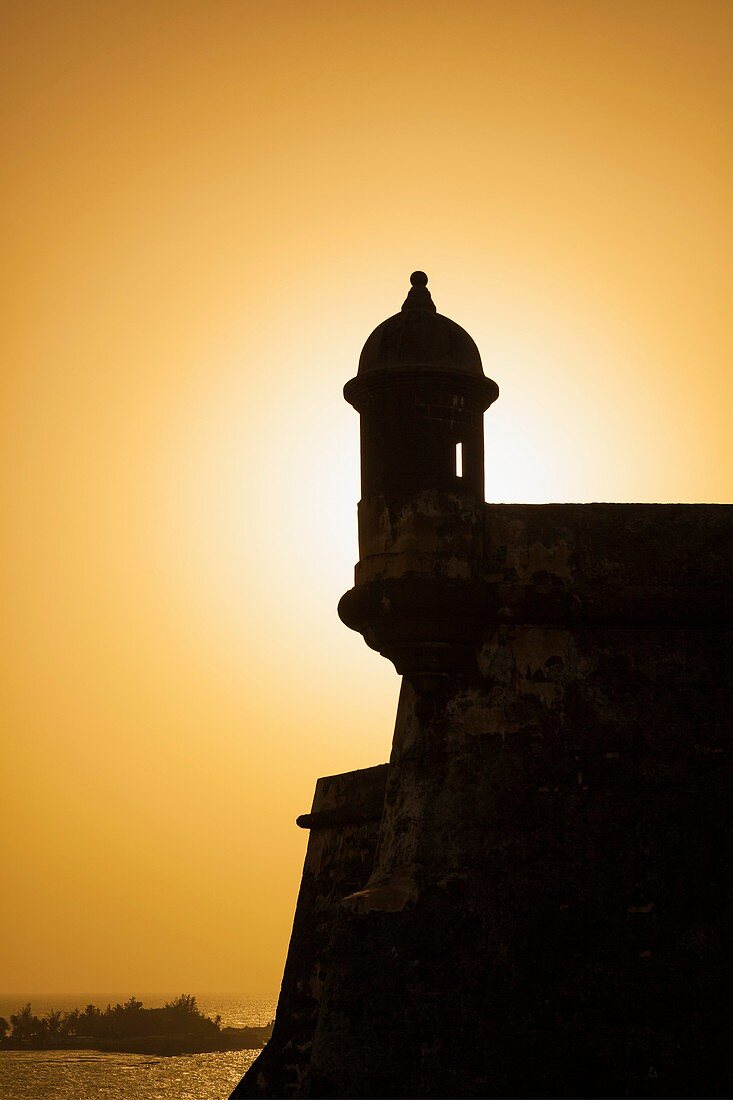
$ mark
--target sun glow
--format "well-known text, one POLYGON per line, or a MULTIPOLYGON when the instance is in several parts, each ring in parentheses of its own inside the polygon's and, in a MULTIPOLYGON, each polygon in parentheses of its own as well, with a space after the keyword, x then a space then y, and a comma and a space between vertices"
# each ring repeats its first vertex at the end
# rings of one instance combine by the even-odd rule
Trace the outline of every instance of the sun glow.
POLYGON ((488 501, 730 500, 733 490, 730 276, 731 190, 728 115, 733 8, 709 3, 441 3, 406 4, 240 3, 57 6, 29 0, 6 10, 3 115, 7 311, 3 415, 4 544, 2 669, 6 703, 5 890, 24 904, 4 907, 0 936, 6 985, 16 988, 277 988, 304 844, 291 819, 309 806, 315 777, 387 759, 398 685, 395 672, 336 618, 337 600, 352 583, 359 488, 358 418, 340 396, 370 329, 401 307, 413 269, 427 270, 436 307, 470 332, 502 394, 485 416, 488 501))

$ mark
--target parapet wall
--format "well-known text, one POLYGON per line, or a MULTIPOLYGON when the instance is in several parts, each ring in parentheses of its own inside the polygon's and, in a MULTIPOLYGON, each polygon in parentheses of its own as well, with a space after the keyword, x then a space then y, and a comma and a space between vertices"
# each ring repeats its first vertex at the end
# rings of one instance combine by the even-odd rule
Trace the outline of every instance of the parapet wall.
POLYGON ((232 1096, 237 1098, 262 1096, 285 1097, 301 1095, 319 1012, 329 945, 342 898, 360 887, 372 871, 389 765, 383 764, 371 768, 318 779, 310 814, 298 818, 298 824, 310 831, 298 900, 272 1037, 232 1096))

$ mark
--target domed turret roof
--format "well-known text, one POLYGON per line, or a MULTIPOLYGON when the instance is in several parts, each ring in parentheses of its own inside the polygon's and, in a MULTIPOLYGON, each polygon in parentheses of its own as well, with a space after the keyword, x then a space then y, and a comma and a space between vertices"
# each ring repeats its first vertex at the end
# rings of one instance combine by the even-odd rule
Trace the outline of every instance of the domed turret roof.
POLYGON ((453 371, 484 377, 479 351, 471 336, 455 322, 437 313, 427 286, 428 278, 424 272, 416 271, 410 276, 411 288, 400 312, 384 321, 371 334, 364 345, 359 361, 358 378, 376 371, 422 368, 444 371, 453 371))

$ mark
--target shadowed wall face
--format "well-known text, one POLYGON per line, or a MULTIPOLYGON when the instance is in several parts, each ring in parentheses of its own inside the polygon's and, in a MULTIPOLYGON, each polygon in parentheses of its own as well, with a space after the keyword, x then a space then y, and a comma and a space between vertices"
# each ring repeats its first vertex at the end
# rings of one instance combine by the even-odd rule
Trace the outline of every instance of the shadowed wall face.
POLYGON ((403 695, 374 876, 337 927, 310 1069, 313 1096, 557 1096, 724 1097, 728 1090, 724 956, 729 832, 730 747, 727 727, 732 706, 733 632, 728 629, 526 628, 500 627, 485 638, 480 683, 448 694, 442 713, 420 721, 411 690, 403 695))
POLYGON ((432 486, 458 494, 463 493, 482 500, 484 493, 483 411, 478 401, 472 402, 460 392, 460 388, 436 380, 429 386, 422 386, 417 396, 414 384, 405 383, 382 393, 372 393, 361 405, 362 496, 407 494, 432 486), (457 462, 457 447, 461 449, 460 469, 457 462))
POLYGON ((334 927, 339 915, 343 896, 358 890, 372 872, 389 765, 383 764, 369 769, 318 779, 311 812, 298 818, 298 824, 311 830, 272 1040, 258 1059, 256 1066, 235 1092, 238 1097, 269 1095, 282 1097, 297 1096, 308 1086, 306 1080, 314 1033, 317 1026, 334 927))
MULTIPOLYGON (((483 552, 464 581, 435 574, 420 590, 422 619, 408 617, 415 593, 413 568, 398 553, 392 574, 370 574, 362 588, 375 590, 368 630, 375 646, 390 651, 398 629, 433 616, 432 629, 464 623, 467 650, 482 618, 474 666, 433 668, 403 681, 384 804, 370 875, 356 892, 345 861, 344 898, 330 908, 324 934, 298 946, 313 953, 322 976, 310 1039, 302 1045, 297 1088, 286 1095, 306 1097, 726 1096, 727 1092, 725 944, 730 833, 730 716, 733 711, 733 509, 723 506, 555 505, 545 507, 485 505, 482 517, 483 552), (444 603, 441 591, 459 592, 462 584, 473 598, 444 603)), ((245 1077, 240 1096, 276 1097, 277 1085, 265 1075, 245 1077)), ((293 1027, 286 990, 278 1010, 282 1037, 293 1027)), ((328 866, 335 900, 339 859, 328 866)), ((280 1055, 274 1043, 267 1057, 276 1066, 280 1055)), ((358 772, 349 796, 358 803, 358 772)))

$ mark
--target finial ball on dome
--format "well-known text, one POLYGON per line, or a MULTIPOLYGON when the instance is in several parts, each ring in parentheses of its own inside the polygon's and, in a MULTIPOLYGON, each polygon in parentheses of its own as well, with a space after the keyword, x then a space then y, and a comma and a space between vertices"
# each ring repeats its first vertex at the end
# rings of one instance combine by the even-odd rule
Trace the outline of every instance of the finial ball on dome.
POLYGON ((427 274, 421 271, 415 271, 410 276, 410 282, 413 287, 425 287, 428 282, 428 278, 427 274))

